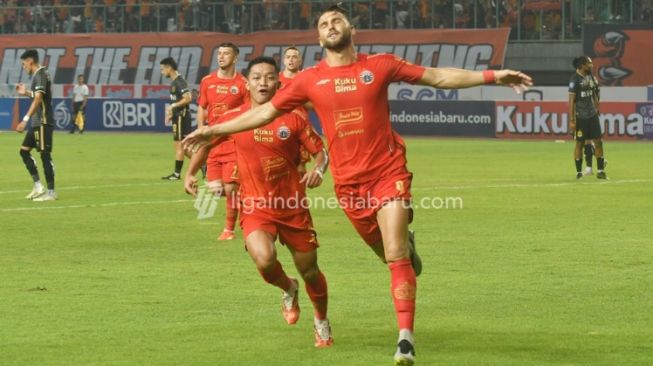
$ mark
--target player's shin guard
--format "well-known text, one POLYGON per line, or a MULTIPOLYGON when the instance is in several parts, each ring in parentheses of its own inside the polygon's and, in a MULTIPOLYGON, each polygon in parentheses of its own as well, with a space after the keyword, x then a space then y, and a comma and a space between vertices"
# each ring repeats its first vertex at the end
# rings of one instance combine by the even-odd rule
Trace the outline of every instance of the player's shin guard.
POLYGON ((320 270, 318 274, 313 282, 305 282, 305 288, 309 297, 313 304, 315 311, 315 317, 318 319, 323 320, 327 318, 328 295, 328 291, 327 282, 325 277, 320 270))
POLYGON ((586 166, 591 168, 592 166, 592 159, 594 151, 593 146, 591 145, 584 145, 584 151, 586 166))
POLYGON ((403 259, 389 264, 388 266, 391 272, 391 287, 393 300, 398 322, 399 329, 408 329, 412 332, 414 325, 416 290, 416 276, 409 259, 403 259))
POLYGON ((290 279, 286 274, 283 269, 281 264, 277 259, 271 268, 264 271, 260 270, 258 271, 266 282, 280 288, 284 291, 288 292, 292 287, 292 283, 290 279))
POLYGON ((231 193, 226 195, 226 219, 225 230, 234 231, 235 226, 238 215, 238 211, 236 195, 235 193, 231 193))
POLYGON ((582 159, 575 159, 575 165, 577 174, 578 173, 582 172, 582 159))
POLYGON ((20 155, 26 167, 34 182, 38 182, 40 179, 37 167, 35 161, 31 155, 30 152, 22 149, 20 151, 20 155))
POLYGON ((50 152, 41 152, 41 158, 44 169, 45 176, 47 184, 47 188, 50 190, 54 190, 55 186, 55 169, 54 164, 52 160, 50 152))

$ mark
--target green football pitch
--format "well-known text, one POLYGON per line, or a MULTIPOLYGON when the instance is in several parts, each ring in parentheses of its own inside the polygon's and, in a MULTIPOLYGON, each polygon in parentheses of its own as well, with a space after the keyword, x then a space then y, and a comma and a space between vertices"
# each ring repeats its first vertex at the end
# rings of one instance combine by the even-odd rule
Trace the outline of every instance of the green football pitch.
MULTIPOLYGON (((322 207, 312 211, 321 246, 319 262, 329 281, 331 319, 335 343, 330 350, 313 348, 312 308, 304 291, 299 297, 303 312, 297 326, 286 326, 280 312, 280 291, 263 282, 243 248, 241 236, 229 243, 215 241, 223 222, 223 200, 213 219, 199 220, 191 198, 184 194, 181 183, 160 181, 173 167, 172 137, 167 134, 55 134, 55 153, 58 202, 31 202, 24 199, 32 185, 18 153, 22 135, 0 132, 1 179, 0 188, 0 365, 391 365, 396 341, 396 324, 390 295, 388 270, 359 239, 341 211, 322 207)), ((418 365, 653 365, 653 168, 653 144, 606 142, 609 182, 590 177, 575 181, 570 143, 413 138, 407 140, 416 206, 414 225, 425 269, 418 281, 416 332, 418 365)), ((321 187, 310 192, 311 197, 333 197, 330 177, 321 187)), ((279 247, 280 257, 290 275, 297 276, 285 248, 279 247)))

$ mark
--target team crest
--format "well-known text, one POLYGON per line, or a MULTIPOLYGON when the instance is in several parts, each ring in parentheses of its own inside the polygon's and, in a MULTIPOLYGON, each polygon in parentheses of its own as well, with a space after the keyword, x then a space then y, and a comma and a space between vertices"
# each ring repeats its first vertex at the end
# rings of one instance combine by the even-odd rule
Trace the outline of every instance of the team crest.
POLYGON ((583 132, 580 130, 578 130, 576 134, 576 135, 578 138, 582 138, 583 136, 583 132))
POLYGON ((290 129, 286 126, 282 126, 278 128, 277 135, 280 140, 286 140, 289 138, 290 138, 291 133, 290 129))
POLYGON ((359 76, 359 78, 363 84, 369 85, 369 84, 373 83, 374 79, 374 75, 371 71, 367 70, 364 70, 359 76))
POLYGON ((235 86, 231 86, 230 90, 231 94, 234 94, 235 95, 239 93, 239 91, 238 87, 234 85, 235 86))

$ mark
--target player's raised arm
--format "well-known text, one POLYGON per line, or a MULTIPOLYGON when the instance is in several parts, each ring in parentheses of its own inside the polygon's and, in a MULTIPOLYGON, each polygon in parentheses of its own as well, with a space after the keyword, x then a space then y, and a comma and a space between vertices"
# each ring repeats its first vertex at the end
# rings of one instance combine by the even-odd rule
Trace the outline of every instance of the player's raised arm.
POLYGON ((253 129, 263 126, 271 122, 283 113, 275 108, 269 101, 244 113, 227 122, 209 127, 199 128, 184 139, 182 143, 184 147, 189 150, 194 151, 200 147, 206 145, 213 138, 253 129))
POLYGON ((418 82, 420 85, 427 85, 443 89, 455 89, 472 87, 487 84, 495 84, 512 87, 518 94, 534 84, 531 77, 521 72, 507 69, 501 70, 472 71, 454 68, 426 68, 422 77, 418 82))

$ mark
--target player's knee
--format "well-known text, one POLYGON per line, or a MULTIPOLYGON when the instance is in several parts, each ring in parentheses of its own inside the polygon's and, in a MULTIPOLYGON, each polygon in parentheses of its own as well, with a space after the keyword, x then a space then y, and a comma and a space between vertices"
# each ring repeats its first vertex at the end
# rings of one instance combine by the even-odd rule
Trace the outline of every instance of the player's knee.
POLYGON ((314 282, 318 277, 320 272, 318 267, 316 266, 311 266, 307 268, 303 268, 300 270, 300 274, 303 280, 310 283, 314 282))
POLYGON ((251 253, 252 258, 258 270, 262 272, 266 272, 273 269, 276 263, 276 258, 274 254, 269 252, 264 251, 260 251, 255 253, 251 253))
POLYGON ((602 140, 600 139, 595 141, 596 148, 601 149, 603 146, 602 140))
POLYGON ((408 258, 409 253, 407 243, 402 243, 398 241, 395 243, 387 243, 385 250, 385 259, 387 263, 391 263, 399 260, 408 258))

